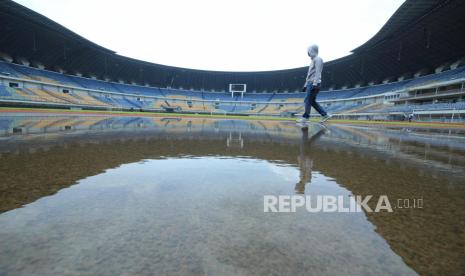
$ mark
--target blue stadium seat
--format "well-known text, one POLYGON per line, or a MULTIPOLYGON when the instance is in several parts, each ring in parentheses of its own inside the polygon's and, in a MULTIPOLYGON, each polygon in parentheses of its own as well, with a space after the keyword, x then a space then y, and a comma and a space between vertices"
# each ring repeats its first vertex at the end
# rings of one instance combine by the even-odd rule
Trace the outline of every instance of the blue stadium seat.
POLYGON ((77 83, 72 81, 71 77, 60 73, 44 70, 43 70, 22 65, 13 64, 9 64, 15 71, 20 73, 23 75, 33 77, 42 77, 48 79, 50 79, 56 82, 67 85, 71 85, 75 86, 78 85, 77 83))
POLYGON ((20 74, 17 72, 8 64, 4 62, 0 61, 0 75, 4 75, 14 77, 20 77, 20 74))
POLYGON ((121 91, 125 93, 137 95, 154 96, 156 96, 160 97, 164 95, 161 93, 159 88, 141 86, 125 84, 115 83, 111 84, 119 91, 121 91))
POLYGON ((88 79, 83 77, 71 76, 72 80, 76 83, 85 88, 96 90, 112 92, 120 92, 112 83, 98 80, 88 79))
POLYGON ((407 88, 416 86, 425 85, 440 81, 448 81, 454 79, 456 75, 460 74, 464 69, 463 67, 462 67, 451 70, 448 70, 440 73, 432 74, 427 75, 415 78, 409 81, 405 86, 407 88))
POLYGON ((0 96, 12 96, 10 92, 6 89, 6 87, 2 85, 0 85, 0 96))
MULTIPOLYGON (((188 99, 202 99, 212 101, 220 101, 219 109, 228 112, 244 112, 250 110, 250 106, 246 104, 234 103, 239 101, 254 102, 272 102, 276 104, 286 101, 300 101, 304 99, 306 93, 245 93, 243 97, 237 94, 233 97, 228 92, 217 92, 195 91, 179 89, 150 87, 109 82, 62 74, 55 72, 0 61, 0 74, 21 78, 25 76, 46 82, 50 81, 80 88, 87 88, 102 91, 101 93, 90 93, 94 98, 115 107, 132 108, 154 108, 155 99, 149 99, 142 97, 139 101, 130 96, 121 95, 106 97, 103 92, 111 92, 129 94, 133 95, 188 99)), ((384 93, 402 90, 439 82, 465 78, 465 67, 460 67, 455 69, 396 82, 363 87, 328 91, 321 91, 318 97, 319 101, 331 101, 343 99, 360 98, 379 95, 384 93)), ((419 109, 428 110, 464 108, 463 103, 438 103, 434 104, 414 105, 397 105, 383 110, 390 112, 408 112, 419 109)), ((24 100, 32 99, 49 102, 50 98, 46 95, 39 96, 28 90, 33 88, 13 89, 0 85, 0 97, 11 99, 24 100)), ((331 112, 341 112, 362 107, 368 104, 346 104, 334 103, 326 108, 331 112)), ((173 103, 173 99, 166 99, 166 105, 173 103)), ((76 94, 76 99, 80 98, 76 94)))

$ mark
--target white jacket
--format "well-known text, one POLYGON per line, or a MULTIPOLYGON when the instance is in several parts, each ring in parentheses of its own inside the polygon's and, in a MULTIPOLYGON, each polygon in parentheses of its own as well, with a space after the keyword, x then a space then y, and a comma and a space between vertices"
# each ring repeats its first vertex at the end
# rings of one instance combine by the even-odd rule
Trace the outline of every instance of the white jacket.
POLYGON ((319 56, 315 56, 312 60, 311 64, 310 64, 306 79, 305 86, 312 84, 315 86, 321 84, 321 76, 323 68, 323 61, 319 56))

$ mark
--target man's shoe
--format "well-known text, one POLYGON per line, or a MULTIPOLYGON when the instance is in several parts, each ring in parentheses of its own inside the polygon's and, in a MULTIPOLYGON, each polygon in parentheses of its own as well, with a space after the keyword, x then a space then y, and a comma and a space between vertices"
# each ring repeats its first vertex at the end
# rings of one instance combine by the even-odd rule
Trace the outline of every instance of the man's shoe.
POLYGON ((332 115, 327 115, 325 116, 324 116, 320 122, 321 123, 323 123, 327 121, 331 118, 332 118, 332 115))
POLYGON ((309 121, 309 119, 307 118, 302 117, 302 118, 297 119, 296 122, 299 123, 308 123, 309 121))

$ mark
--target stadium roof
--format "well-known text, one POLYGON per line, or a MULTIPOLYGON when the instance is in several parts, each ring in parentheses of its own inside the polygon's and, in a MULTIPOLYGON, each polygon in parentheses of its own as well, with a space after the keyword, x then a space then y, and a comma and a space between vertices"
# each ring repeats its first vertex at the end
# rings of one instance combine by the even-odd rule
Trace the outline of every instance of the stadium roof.
POLYGON ((359 52, 375 46, 383 41, 391 39, 398 33, 408 29, 410 25, 420 24, 421 19, 430 13, 440 8, 450 1, 424 0, 416 1, 405 1, 378 32, 378 33, 365 43, 352 51, 353 52, 359 52))
MULTIPOLYGON (((247 83, 249 91, 276 91, 280 92, 300 90, 304 80, 307 68, 303 67, 294 69, 254 72, 227 72, 189 69, 151 63, 118 55, 113 51, 91 42, 48 18, 37 13, 10 0, 2 0, 0 4, 0 52, 12 57, 15 62, 20 63, 24 60, 30 61, 33 66, 40 64, 51 70, 63 70, 69 74, 79 73, 89 76, 116 81, 120 80, 153 86, 203 90, 226 90, 229 83, 247 83)), ((407 0, 372 38, 354 50, 351 55, 325 63, 325 69, 323 73, 323 86, 327 89, 379 83, 385 80, 394 80, 401 76, 411 77, 415 72, 431 73, 436 67, 449 64, 465 57, 465 1, 457 0, 407 0)))

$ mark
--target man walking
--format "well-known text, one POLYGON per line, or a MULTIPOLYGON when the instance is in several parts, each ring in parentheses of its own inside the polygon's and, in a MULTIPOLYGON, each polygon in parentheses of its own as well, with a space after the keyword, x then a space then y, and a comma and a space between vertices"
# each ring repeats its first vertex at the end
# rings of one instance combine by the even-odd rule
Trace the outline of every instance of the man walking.
POLYGON ((327 114, 325 110, 319 105, 316 99, 321 87, 321 76, 323 68, 323 61, 318 55, 318 45, 312 45, 308 47, 308 54, 312 60, 310 65, 306 79, 305 85, 303 89, 306 93, 306 96, 304 101, 305 107, 304 113, 301 118, 296 121, 302 123, 308 122, 310 116, 311 106, 324 118, 319 122, 323 123, 333 116, 327 114))

